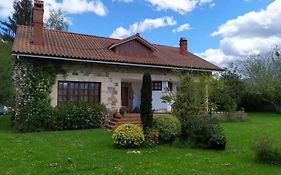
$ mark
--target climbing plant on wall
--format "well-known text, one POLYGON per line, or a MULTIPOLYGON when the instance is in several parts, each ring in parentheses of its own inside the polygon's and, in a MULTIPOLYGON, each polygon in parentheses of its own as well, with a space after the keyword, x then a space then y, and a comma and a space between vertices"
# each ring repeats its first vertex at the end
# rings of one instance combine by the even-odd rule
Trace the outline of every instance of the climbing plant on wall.
POLYGON ((16 104, 14 116, 13 121, 17 130, 24 132, 33 131, 48 130, 50 127, 50 125, 53 109, 50 103, 50 99, 49 95, 52 87, 55 82, 56 72, 55 68, 46 65, 39 62, 30 61, 22 60, 16 60, 14 66, 13 74, 13 78, 15 82, 16 90, 16 104))

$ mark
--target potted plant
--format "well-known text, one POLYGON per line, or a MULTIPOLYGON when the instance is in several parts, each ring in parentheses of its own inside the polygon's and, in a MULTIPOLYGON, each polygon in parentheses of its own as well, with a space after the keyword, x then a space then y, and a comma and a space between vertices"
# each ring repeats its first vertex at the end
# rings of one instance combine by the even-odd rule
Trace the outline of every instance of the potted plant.
POLYGON ((120 116, 124 116, 125 115, 127 111, 126 107, 123 106, 119 109, 119 113, 122 115, 120 116))

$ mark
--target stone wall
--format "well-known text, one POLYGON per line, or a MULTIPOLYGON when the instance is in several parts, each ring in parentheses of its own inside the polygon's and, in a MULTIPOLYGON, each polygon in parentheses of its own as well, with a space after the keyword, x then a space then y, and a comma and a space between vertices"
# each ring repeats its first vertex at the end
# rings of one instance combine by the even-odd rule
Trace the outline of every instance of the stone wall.
MULTIPOLYGON (((178 83, 178 77, 173 74, 171 70, 165 69, 148 68, 127 66, 113 65, 98 64, 92 63, 70 62, 65 62, 61 63, 61 68, 66 72, 63 74, 58 74, 56 78, 56 82, 52 89, 51 98, 51 102, 52 106, 57 106, 57 97, 58 81, 74 81, 97 82, 101 82, 101 103, 105 104, 108 109, 113 110, 118 110, 121 106, 121 82, 139 82, 136 84, 141 84, 143 73, 150 72, 152 77, 152 81, 172 82, 176 84, 178 83)), ((165 108, 170 109, 170 106, 165 105, 165 108)), ((157 98, 153 100, 158 100, 157 98)))

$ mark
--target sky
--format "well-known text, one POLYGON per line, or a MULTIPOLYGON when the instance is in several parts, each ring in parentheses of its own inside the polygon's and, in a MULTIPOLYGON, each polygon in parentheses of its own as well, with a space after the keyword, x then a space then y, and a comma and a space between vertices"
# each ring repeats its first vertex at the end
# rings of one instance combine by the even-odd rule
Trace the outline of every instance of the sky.
MULTIPOLYGON (((65 15, 65 19, 70 23, 68 31, 93 35, 118 38, 123 38, 138 33, 151 43, 174 46, 178 46, 180 37, 184 37, 188 39, 188 50, 219 66, 223 67, 236 60, 245 58, 247 55, 264 53, 269 51, 277 45, 281 45, 281 0, 178 0, 44 0, 45 11, 44 16, 45 20, 48 18, 50 9, 61 9, 65 15)), ((13 0, 0 0, 0 19, 4 20, 12 13, 12 9, 13 0)))

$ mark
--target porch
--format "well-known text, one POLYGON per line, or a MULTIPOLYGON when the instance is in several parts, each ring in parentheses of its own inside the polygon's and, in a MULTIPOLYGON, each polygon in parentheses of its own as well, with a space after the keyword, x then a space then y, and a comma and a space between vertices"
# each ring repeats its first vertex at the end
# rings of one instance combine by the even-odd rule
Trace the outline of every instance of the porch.
MULTIPOLYGON (((121 84, 121 106, 126 108, 128 113, 139 113, 140 111, 141 97, 141 92, 142 80, 122 79, 121 84)), ((164 91, 165 87, 171 89, 175 94, 176 90, 177 84, 176 82, 164 81, 153 81, 152 84, 152 107, 154 112, 170 112, 171 110, 171 105, 166 103, 162 102, 161 97, 165 95, 164 91)))

